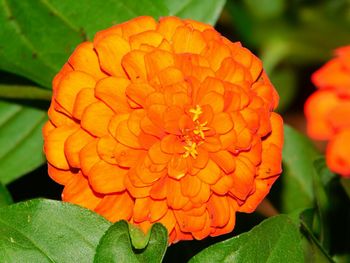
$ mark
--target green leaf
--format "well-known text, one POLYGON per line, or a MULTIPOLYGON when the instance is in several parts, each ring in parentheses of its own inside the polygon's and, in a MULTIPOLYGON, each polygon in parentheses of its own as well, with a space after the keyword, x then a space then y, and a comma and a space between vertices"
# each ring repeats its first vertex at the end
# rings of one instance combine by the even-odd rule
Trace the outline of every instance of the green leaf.
POLYGON ((348 178, 341 178, 340 181, 342 186, 349 198, 350 198, 350 179, 348 178))
POLYGON ((298 89, 297 88, 297 77, 294 71, 290 68, 285 68, 281 69, 279 68, 275 68, 269 75, 271 81, 274 85, 280 97, 279 105, 277 110, 280 112, 284 111, 290 106, 294 99, 298 89))
POLYGON ((289 213, 296 209, 312 207, 315 201, 313 180, 316 175, 317 176, 314 166, 314 160, 318 158, 320 155, 315 148, 310 140, 306 137, 287 125, 285 125, 284 132, 285 137, 283 151, 283 173, 281 177, 282 182, 281 207, 282 212, 289 213))
POLYGON ((139 227, 132 224, 128 224, 129 228, 129 229, 130 238, 132 246, 136 249, 144 249, 147 245, 149 241, 150 235, 151 232, 149 230, 148 232, 145 236, 145 233, 139 227))
POLYGON ((3 262, 15 263, 18 262, 58 262, 62 263, 81 262, 92 262, 95 250, 101 237, 111 224, 100 216, 86 209, 68 203, 50 200, 40 199, 36 199, 11 205, 0 209, 0 257, 3 262))
POLYGON ((214 0, 216 1, 208 0, 186 0, 182 1, 164 0, 165 3, 169 9, 170 15, 174 15, 183 18, 188 18, 196 20, 214 25, 219 17, 225 4, 226 0, 214 0))
POLYGON ((11 195, 7 189, 4 185, 0 183, 0 207, 9 205, 13 203, 13 201, 11 195))
POLYGON ((189 262, 194 263, 198 262, 202 263, 207 262, 233 262, 237 263, 242 262, 246 263, 255 262, 279 262, 286 262, 290 263, 295 262, 297 263, 304 262, 300 236, 298 228, 287 215, 280 215, 267 219, 250 231, 211 246, 194 256, 189 262))
POLYGON ((7 184, 18 178, 22 175, 34 169, 44 163, 45 159, 42 152, 43 146, 42 131, 42 127, 47 118, 47 114, 44 111, 26 106, 0 101, 0 183, 7 184))
POLYGON ((103 1, 93 0, 78 0, 72 1, 50 0, 30 1, 0 0, 0 69, 21 75, 30 79, 47 88, 51 86, 51 80, 68 58, 74 49, 79 43, 92 38, 97 31, 141 15, 150 15, 156 17, 168 15, 168 11, 162 0, 141 0, 137 1, 121 0, 107 0, 103 1))
POLYGON ((330 257, 325 249, 320 242, 314 235, 312 230, 314 223, 318 220, 318 216, 313 209, 307 209, 300 213, 299 222, 302 235, 302 243, 304 250, 305 262, 329 263, 333 262, 332 258, 330 257))
POLYGON ((149 242, 145 248, 141 249, 137 249, 131 245, 130 234, 128 224, 126 221, 119 221, 110 227, 103 237, 101 239, 96 251, 94 262, 98 263, 111 262, 129 262, 127 263, 139 262, 152 263, 161 262, 165 253, 167 247, 168 237, 167 230, 159 223, 154 224, 150 230, 149 242))

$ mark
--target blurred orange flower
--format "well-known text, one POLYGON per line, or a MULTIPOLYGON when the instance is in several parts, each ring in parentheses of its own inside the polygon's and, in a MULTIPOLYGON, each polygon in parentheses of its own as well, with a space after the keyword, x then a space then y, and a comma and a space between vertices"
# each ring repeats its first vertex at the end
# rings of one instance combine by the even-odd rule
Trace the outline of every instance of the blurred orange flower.
POLYGON ((307 120, 307 130, 310 137, 320 140, 330 140, 326 152, 326 158, 327 164, 331 170, 345 177, 350 177, 350 86, 350 46, 340 48, 335 51, 336 57, 329 61, 321 68, 312 75, 312 81, 319 90, 310 96, 306 102, 305 107, 305 113, 307 120))
POLYGON ((80 44, 53 81, 53 95, 48 121, 43 130, 45 143, 44 148, 49 165, 49 175, 57 182, 65 186, 62 195, 63 200, 81 205, 97 212, 112 222, 123 219, 140 226, 145 232, 153 222, 161 222, 168 230, 171 242, 215 236, 230 232, 234 228, 236 211, 252 212, 267 194, 271 186, 281 172, 281 151, 283 140, 282 118, 277 114, 272 112, 278 105, 278 95, 262 68, 261 61, 239 43, 233 43, 223 37, 210 26, 191 20, 181 20, 175 17, 166 17, 157 22, 152 17, 140 17, 97 33, 93 41, 80 44))

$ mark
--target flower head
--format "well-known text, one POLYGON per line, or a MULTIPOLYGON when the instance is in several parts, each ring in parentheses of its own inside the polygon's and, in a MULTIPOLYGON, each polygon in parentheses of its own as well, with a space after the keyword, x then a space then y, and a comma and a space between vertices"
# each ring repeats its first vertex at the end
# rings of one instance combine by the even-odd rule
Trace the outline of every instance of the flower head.
POLYGON ((278 96, 262 68, 261 61, 239 43, 233 43, 223 37, 210 26, 190 20, 181 20, 175 17, 166 17, 157 22, 152 17, 140 17, 97 33, 93 42, 85 42, 78 47, 54 79, 52 104, 49 110, 49 120, 44 129, 45 151, 49 165, 49 175, 57 182, 65 186, 62 195, 63 200, 75 203, 93 210, 112 221, 124 219, 137 225, 146 231, 152 223, 161 222, 168 230, 171 242, 189 239, 200 239, 230 232, 234 228, 236 211, 252 212, 269 191, 272 184, 281 172, 281 150, 283 138, 282 123, 280 116, 272 112, 278 104, 278 96))
POLYGON ((307 130, 310 137, 320 140, 330 140, 326 152, 326 160, 328 165, 331 170, 345 176, 350 177, 350 86, 350 45, 336 50, 336 57, 329 61, 321 68, 312 75, 312 81, 319 90, 310 96, 306 102, 305 107, 305 113, 307 120, 307 130))

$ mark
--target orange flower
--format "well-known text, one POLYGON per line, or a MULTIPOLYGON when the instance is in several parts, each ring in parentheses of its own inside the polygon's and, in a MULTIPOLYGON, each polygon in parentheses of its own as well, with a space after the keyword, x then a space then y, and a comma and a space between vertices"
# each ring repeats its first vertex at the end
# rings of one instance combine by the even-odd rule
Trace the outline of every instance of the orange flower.
POLYGON ((350 177, 350 86, 350 45, 336 50, 336 57, 328 62, 321 68, 312 75, 312 82, 320 89, 310 96, 306 102, 305 107, 305 115, 307 119, 307 130, 310 137, 320 140, 330 140, 326 152, 326 160, 328 165, 331 170, 344 176, 350 177))
POLYGON ((93 41, 80 44, 53 81, 53 96, 49 114, 50 121, 44 126, 45 151, 49 165, 49 175, 57 182, 65 186, 62 196, 63 200, 75 203, 95 211, 113 222, 123 219, 138 225, 145 231, 155 222, 161 222, 168 230, 171 242, 189 239, 200 239, 230 232, 234 228, 236 211, 252 212, 269 191, 271 186, 281 172, 281 150, 283 138, 282 121, 279 115, 271 111, 278 105, 278 96, 262 68, 261 61, 238 43, 233 43, 223 37, 210 26, 191 20, 181 20, 175 17, 166 17, 157 22, 152 17, 140 17, 97 33, 93 41))

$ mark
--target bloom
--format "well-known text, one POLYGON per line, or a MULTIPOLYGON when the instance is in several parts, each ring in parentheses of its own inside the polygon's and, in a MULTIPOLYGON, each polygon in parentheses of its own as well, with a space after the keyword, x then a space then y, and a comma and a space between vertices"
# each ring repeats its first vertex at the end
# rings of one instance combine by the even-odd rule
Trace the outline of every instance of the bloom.
POLYGON ((305 103, 305 114, 307 121, 307 131, 310 137, 320 140, 329 140, 326 151, 326 158, 327 164, 331 170, 346 177, 350 177, 350 121, 349 117, 350 113, 350 46, 346 46, 337 49, 335 53, 337 56, 328 62, 312 75, 312 81, 319 90, 312 94, 305 103))
POLYGON ((269 191, 272 184, 281 172, 281 149, 283 141, 282 121, 279 115, 272 112, 278 105, 278 95, 263 70, 260 60, 237 42, 233 43, 223 37, 210 26, 191 20, 181 20, 175 17, 166 17, 157 22, 152 17, 139 17, 132 20, 97 33, 93 41, 82 43, 74 52, 53 81, 53 97, 49 112, 49 120, 43 130, 45 143, 44 147, 49 167, 49 175, 57 182, 65 186, 62 195, 63 200, 78 204, 93 210, 112 221, 124 219, 140 226, 145 232, 153 222, 160 222, 169 230, 170 242, 218 235, 230 232, 234 228, 236 211, 252 212, 269 191))

